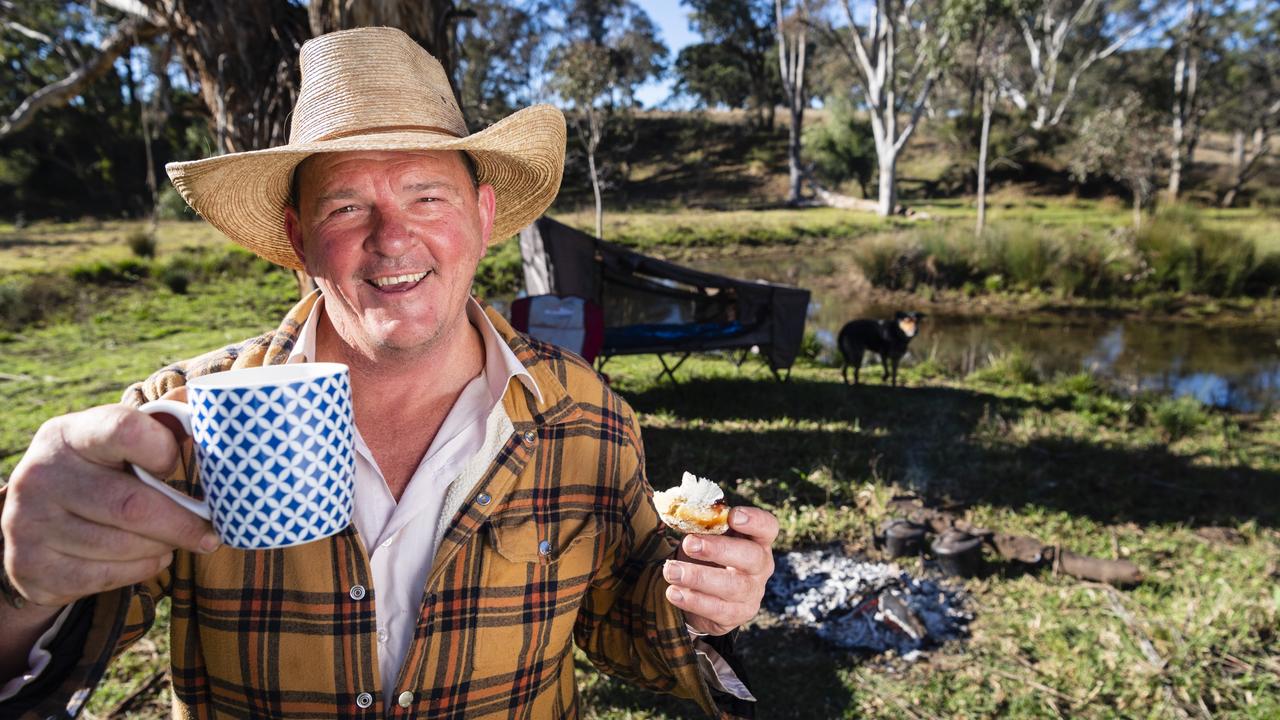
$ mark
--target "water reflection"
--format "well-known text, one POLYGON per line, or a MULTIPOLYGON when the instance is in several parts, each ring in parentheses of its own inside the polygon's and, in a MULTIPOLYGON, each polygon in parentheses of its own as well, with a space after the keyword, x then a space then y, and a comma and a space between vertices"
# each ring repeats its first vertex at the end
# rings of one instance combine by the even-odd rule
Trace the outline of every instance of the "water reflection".
MULTIPOLYGON (((1025 318, 963 317, 938 315, 927 307, 895 308, 869 306, 857 291, 824 289, 810 283, 813 293, 808 326, 827 350, 828 359, 835 360, 835 335, 844 322, 857 317, 892 317, 894 309, 918 309, 931 313, 903 363, 910 364, 928 356, 955 372, 966 374, 989 363, 991 358, 1020 347, 1044 375, 1084 371, 1128 391, 1154 391, 1176 396, 1192 396, 1207 404, 1251 412, 1269 410, 1280 405, 1280 323, 1246 327, 1222 327, 1151 321, 1045 317, 1025 318)), ((829 273, 833 259, 790 252, 744 259, 720 259, 692 264, 701 269, 736 276, 805 285, 805 279, 822 264, 829 273)))

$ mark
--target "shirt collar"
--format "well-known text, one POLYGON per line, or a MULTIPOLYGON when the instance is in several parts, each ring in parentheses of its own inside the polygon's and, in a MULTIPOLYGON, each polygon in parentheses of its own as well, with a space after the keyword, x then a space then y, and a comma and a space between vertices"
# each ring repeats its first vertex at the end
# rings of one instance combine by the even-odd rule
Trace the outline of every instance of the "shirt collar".
MULTIPOLYGON (((509 347, 475 298, 470 296, 467 301, 466 312, 468 320, 479 332, 482 338, 485 352, 484 373, 489 386, 489 393, 494 403, 501 401, 512 378, 518 379, 536 398, 539 403, 543 403, 543 397, 533 377, 509 347)), ((323 308, 324 298, 322 294, 316 301, 299 331, 287 363, 310 362, 315 356, 315 347, 318 319, 323 308)))

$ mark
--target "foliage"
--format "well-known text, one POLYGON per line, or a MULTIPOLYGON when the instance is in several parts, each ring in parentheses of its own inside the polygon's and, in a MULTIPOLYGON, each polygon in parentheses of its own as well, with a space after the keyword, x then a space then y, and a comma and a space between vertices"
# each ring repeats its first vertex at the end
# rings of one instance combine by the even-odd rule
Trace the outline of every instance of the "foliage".
POLYGON ((772 3, 765 0, 682 0, 682 4, 690 8, 689 19, 691 27, 702 37, 703 42, 689 45, 681 51, 676 61, 677 91, 698 97, 705 107, 721 104, 731 108, 749 107, 754 110, 753 121, 757 126, 772 122, 773 108, 783 100, 780 77, 776 61, 773 30, 774 14, 772 3))
POLYGON ((156 238, 150 233, 143 230, 136 230, 128 235, 126 239, 126 243, 135 257, 148 259, 154 257, 156 253, 156 238))
POLYGON ((473 129, 485 127, 501 119, 517 108, 534 102, 535 77, 542 67, 548 48, 555 40, 550 24, 538 0, 479 0, 466 3, 472 17, 460 20, 457 26, 457 67, 454 77, 462 111, 473 129))
POLYGON ((1081 183, 1092 174, 1105 175, 1124 183, 1132 195, 1135 212, 1148 202, 1154 190, 1157 164, 1164 154, 1162 133, 1157 130, 1157 121, 1143 106, 1142 98, 1131 91, 1115 106, 1101 109, 1084 121, 1077 137, 1069 149, 1071 173, 1081 183))
POLYGON ((827 105, 829 113, 824 123, 806 129, 804 135, 805 156, 812 161, 814 171, 824 180, 837 186, 846 181, 854 181, 859 185, 863 198, 868 196, 868 185, 874 176, 876 165, 876 152, 870 124, 856 115, 847 98, 839 97, 827 105))
POLYGON ((1193 397, 1185 396, 1177 398, 1165 398, 1156 402, 1150 412, 1152 420, 1159 429, 1165 442, 1172 443, 1187 437, 1207 424, 1210 418, 1202 404, 1193 397))
POLYGON ((1007 386, 1015 386, 1039 383, 1041 375, 1030 354, 1020 348, 1015 348, 1009 351, 990 357, 987 366, 976 371, 969 376, 969 380, 976 382, 1007 386))
POLYGON ((1163 209, 1136 234, 1136 246, 1146 259, 1151 270, 1147 282, 1156 289, 1195 293, 1221 297, 1241 294, 1249 286, 1258 287, 1249 281, 1259 265, 1254 244, 1227 230, 1206 228, 1198 212, 1188 206, 1171 206, 1163 209))

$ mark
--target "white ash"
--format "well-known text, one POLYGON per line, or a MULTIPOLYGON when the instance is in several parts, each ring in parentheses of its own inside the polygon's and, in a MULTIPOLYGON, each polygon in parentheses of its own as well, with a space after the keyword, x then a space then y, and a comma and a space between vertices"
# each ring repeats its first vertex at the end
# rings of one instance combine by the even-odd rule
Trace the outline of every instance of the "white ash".
POLYGON ((948 640, 965 637, 972 615, 964 610, 965 598, 962 590, 942 585, 931 580, 914 578, 896 564, 865 562, 847 556, 836 547, 786 554, 777 557, 775 572, 767 588, 764 605, 770 610, 814 628, 818 636, 840 648, 867 650, 876 653, 893 650, 901 657, 917 658, 920 650, 934 647, 948 640), (895 617, 895 602, 881 600, 882 594, 895 596, 909 611, 910 617, 895 617))

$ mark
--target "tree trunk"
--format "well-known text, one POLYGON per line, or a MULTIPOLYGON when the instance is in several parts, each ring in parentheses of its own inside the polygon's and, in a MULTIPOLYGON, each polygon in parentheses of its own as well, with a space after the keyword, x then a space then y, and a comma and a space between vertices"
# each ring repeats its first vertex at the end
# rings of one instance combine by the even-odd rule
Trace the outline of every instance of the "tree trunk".
MULTIPOLYGON (((1168 199, 1171 204, 1177 201, 1180 190, 1184 144, 1184 123, 1188 107, 1185 86, 1186 68, 1190 42, 1189 28, 1180 41, 1174 72, 1174 86, 1172 116, 1171 159, 1169 182, 1167 190, 1168 199)), ((1191 21, 1190 14, 1187 21, 1189 26, 1191 21)))
POLYGON ((983 84, 982 97, 982 118, 977 173, 977 217, 975 233, 980 236, 984 232, 986 215, 986 187, 987 163, 990 123, 992 112, 992 90, 988 81, 983 84))
POLYGON ((1233 138, 1232 169, 1231 181, 1220 202, 1220 206, 1225 208, 1232 207, 1243 187, 1255 173, 1258 162, 1269 150, 1269 133, 1261 126, 1254 129, 1247 154, 1245 149, 1244 132, 1239 130, 1235 131, 1233 138))
POLYGON ((804 80, 806 57, 807 27, 803 16, 804 8, 802 3, 797 10, 797 14, 788 20, 783 17, 783 0, 775 0, 776 37, 778 48, 781 77, 790 112, 791 122, 788 147, 789 179, 788 205, 798 205, 801 201, 801 180, 802 176, 801 151, 801 136, 805 101, 804 80))
POLYGON ((801 131, 803 119, 803 107, 792 107, 790 111, 790 126, 788 147, 789 181, 788 205, 798 205, 801 200, 801 131))
POLYGON ((896 166, 897 152, 891 143, 888 147, 878 152, 879 172, 877 214, 883 217, 894 214, 897 205, 896 184, 896 166))
POLYGON ((603 119, 593 106, 588 105, 586 109, 588 124, 588 136, 586 146, 589 171, 594 195, 595 207, 595 234, 597 238, 603 239, 603 210, 601 182, 597 165, 595 159, 595 154, 601 140, 603 128, 603 119))

